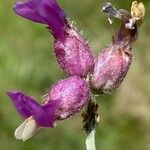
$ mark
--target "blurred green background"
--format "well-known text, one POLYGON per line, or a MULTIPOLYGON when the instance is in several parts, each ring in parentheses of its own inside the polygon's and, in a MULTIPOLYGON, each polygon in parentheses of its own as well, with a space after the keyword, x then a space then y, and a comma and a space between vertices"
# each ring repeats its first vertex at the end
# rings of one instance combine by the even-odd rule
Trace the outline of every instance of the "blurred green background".
MULTIPOLYGON (((14 138, 14 130, 23 121, 17 113, 6 94, 6 91, 13 90, 19 90, 38 99, 40 101, 42 96, 53 83, 61 79, 66 77, 57 64, 52 50, 53 38, 44 26, 28 21, 16 15, 11 8, 16 0, 2 0, 0 3, 0 150, 67 150, 85 150, 85 135, 82 129, 82 119, 79 114, 68 120, 60 122, 56 128, 52 129, 45 129, 41 131, 31 139, 25 142, 19 141, 14 138)), ((97 129, 96 140, 97 150, 150 150, 150 57, 150 10, 150 1, 146 0, 143 0, 146 7, 146 14, 145 21, 139 32, 139 37, 133 47, 133 61, 129 73, 119 88, 111 94, 98 97, 100 109, 100 123, 97 129)), ((112 36, 117 32, 119 25, 117 21, 112 25, 109 24, 104 14, 100 10, 102 6, 106 1, 100 0, 58 0, 61 5, 66 11, 70 19, 75 21, 79 29, 84 31, 84 34, 93 46, 93 50, 96 54, 111 42, 112 36)), ((116 7, 123 8, 130 10, 131 2, 130 0, 110 0, 116 7)))

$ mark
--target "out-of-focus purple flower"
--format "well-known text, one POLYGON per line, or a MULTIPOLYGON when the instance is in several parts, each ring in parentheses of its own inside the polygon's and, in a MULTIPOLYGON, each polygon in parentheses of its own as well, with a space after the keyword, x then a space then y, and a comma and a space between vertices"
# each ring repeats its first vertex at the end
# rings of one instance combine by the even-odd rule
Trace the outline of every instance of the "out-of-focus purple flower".
MULTIPOLYGON (((126 25, 128 22, 129 21, 128 16, 125 17, 124 15, 128 15, 130 14, 125 11, 123 11, 121 12, 126 14, 122 14, 121 17, 124 17, 122 23, 121 27, 112 44, 108 47, 103 50, 98 56, 95 60, 94 69, 90 79, 91 84, 93 88, 98 90, 101 94, 102 93, 108 92, 118 87, 121 83, 125 77, 127 73, 132 60, 132 44, 137 38, 137 28, 136 24, 134 24, 133 29, 126 28, 126 25)), ((130 16, 129 16, 130 18, 132 17, 130 16)))
POLYGON ((81 110, 86 103, 87 103, 89 95, 89 89, 88 85, 86 81, 77 76, 73 76, 67 79, 63 80, 62 80, 55 84, 54 84, 50 90, 47 94, 42 105, 38 104, 34 99, 21 93, 22 92, 8 92, 8 94, 20 115, 25 118, 27 118, 25 122, 20 126, 16 130, 15 135, 17 139, 27 140, 29 138, 36 132, 38 127, 54 127, 56 121, 59 120, 65 119, 72 116, 74 114, 81 110), (31 125, 32 123, 32 129, 31 132, 28 128, 29 124, 31 125))
POLYGON ((69 24, 67 21, 65 12, 59 7, 56 1, 57 0, 29 0, 26 2, 17 2, 14 7, 15 12, 19 15, 30 20, 40 23, 48 25, 48 27, 55 38, 54 49, 56 56, 56 57, 61 68, 71 75, 73 75, 86 76, 91 69, 93 65, 93 58, 89 44, 86 41, 80 34, 78 31, 71 26, 69 24))

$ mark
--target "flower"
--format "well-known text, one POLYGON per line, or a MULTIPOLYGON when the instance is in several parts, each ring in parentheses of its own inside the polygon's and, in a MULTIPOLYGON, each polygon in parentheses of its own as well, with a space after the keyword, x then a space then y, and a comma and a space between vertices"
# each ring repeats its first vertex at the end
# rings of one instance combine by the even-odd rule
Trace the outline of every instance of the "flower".
POLYGON ((48 27, 55 38, 54 47, 55 54, 59 64, 62 69, 71 75, 76 75, 81 76, 83 77, 87 75, 89 71, 91 71, 93 64, 93 58, 90 47, 86 40, 82 37, 78 31, 70 25, 69 24, 66 18, 66 14, 58 5, 56 1, 57 0, 29 0, 26 2, 17 2, 14 7, 15 12, 19 15, 32 21, 48 25, 48 27))
POLYGON ((64 37, 64 29, 67 24, 66 23, 66 15, 64 11, 58 6, 55 0, 28 0, 28 2, 16 2, 15 6, 14 7, 14 11, 19 15, 23 17, 38 23, 46 24, 49 26, 53 33, 55 37, 55 38, 59 39, 63 39, 64 37))
POLYGON ((26 119, 16 130, 15 133, 15 137, 24 141, 32 137, 32 135, 36 133, 40 127, 54 127, 56 121, 65 119, 72 116, 73 115, 81 110, 86 103, 87 103, 89 95, 89 89, 88 85, 86 81, 77 76, 73 76, 66 79, 62 80, 57 83, 53 85, 47 94, 44 99, 44 103, 41 105, 38 103, 32 98, 20 92, 16 91, 8 92, 8 96, 10 97, 14 105, 18 112, 22 117, 26 119))
MULTIPOLYGON (((138 28, 137 24, 140 19, 144 17, 145 11, 144 6, 141 2, 139 5, 133 1, 131 9, 131 14, 127 11, 122 9, 118 10, 111 5, 110 3, 106 3, 102 10, 110 16, 113 17, 121 19, 121 26, 118 33, 114 39, 113 43, 108 47, 104 49, 103 50, 98 56, 95 60, 93 73, 91 75, 91 79, 90 77, 91 86, 95 89, 99 91, 97 92, 103 93, 111 91, 116 88, 121 84, 127 73, 129 69, 132 59, 132 43, 136 41, 138 34, 138 28), (138 19, 134 16, 141 16, 138 19)), ((109 17, 109 21, 111 21, 110 19, 109 17)))
POLYGON ((132 54, 130 45, 124 45, 124 43, 123 42, 119 43, 120 44, 115 43, 109 47, 105 48, 98 56, 95 61, 94 70, 92 74, 90 79, 91 85, 94 89, 98 90, 99 93, 103 93, 108 92, 116 88, 120 85, 127 73, 132 59, 132 54))
POLYGON ((92 101, 93 97, 92 95, 93 89, 101 93, 109 92, 118 87, 126 76, 132 60, 132 44, 136 41, 138 34, 138 29, 142 23, 145 12, 144 3, 132 2, 131 13, 122 9, 118 10, 111 5, 111 3, 107 3, 103 6, 102 10, 106 13, 109 18, 110 23, 112 23, 112 16, 121 20, 121 26, 112 43, 101 52, 94 61, 89 45, 76 29, 70 25, 67 20, 66 13, 60 8, 55 0, 29 0, 26 2, 17 2, 14 8, 15 12, 19 15, 30 20, 47 25, 55 39, 54 46, 55 55, 61 68, 71 76, 67 79, 62 80, 53 85, 46 95, 43 98, 43 103, 39 104, 35 99, 17 91, 7 92, 18 112, 25 120, 15 131, 15 138, 25 141, 34 135, 41 127, 55 127, 57 121, 68 118, 78 112, 89 102, 86 113, 83 114, 85 126, 84 126, 86 130, 94 126, 95 129, 97 105, 92 101), (89 110, 92 110, 91 115, 89 110))

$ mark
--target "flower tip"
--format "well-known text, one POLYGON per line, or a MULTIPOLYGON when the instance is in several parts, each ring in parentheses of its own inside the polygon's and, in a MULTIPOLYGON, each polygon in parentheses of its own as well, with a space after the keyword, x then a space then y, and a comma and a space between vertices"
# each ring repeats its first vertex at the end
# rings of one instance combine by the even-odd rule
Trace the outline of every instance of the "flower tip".
POLYGON ((15 10, 20 4, 21 3, 23 2, 18 2, 20 1, 16 2, 13 6, 13 10, 15 10))
POLYGON ((28 118, 15 130, 15 131, 14 135, 16 139, 26 141, 32 137, 38 130, 39 129, 35 121, 32 117, 28 118))
POLYGON ((15 95, 21 93, 18 91, 9 91, 5 93, 11 98, 15 95))
POLYGON ((6 96, 7 94, 10 98, 11 95, 11 92, 7 91, 9 92, 6 92, 6 96))
POLYGON ((18 13, 19 9, 21 9, 24 3, 25 2, 21 2, 20 1, 16 2, 13 6, 13 10, 16 12, 14 13, 20 14, 18 13))

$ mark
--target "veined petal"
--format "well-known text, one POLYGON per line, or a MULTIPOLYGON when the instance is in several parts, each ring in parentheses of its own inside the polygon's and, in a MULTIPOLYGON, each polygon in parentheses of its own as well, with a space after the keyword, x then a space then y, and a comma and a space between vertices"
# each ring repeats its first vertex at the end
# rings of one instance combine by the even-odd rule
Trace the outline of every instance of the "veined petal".
POLYGON ((40 23, 45 23, 45 22, 42 17, 37 14, 31 7, 29 7, 28 3, 21 2, 17 2, 15 6, 14 7, 15 12, 21 16, 25 18, 29 18, 27 19, 40 23))
POLYGON ((30 105, 34 105, 38 107, 39 105, 36 101, 29 97, 28 97, 21 93, 16 91, 11 91, 13 92, 9 92, 7 93, 9 97, 10 97, 12 101, 15 106, 15 107, 19 113, 22 117, 27 118, 31 116, 33 112, 31 111, 34 111, 30 108, 33 107, 30 105))
POLYGON ((64 34, 63 32, 65 27, 67 24, 66 19, 66 15, 64 11, 59 7, 56 1, 57 0, 29 0, 26 2, 16 2, 15 6, 14 7, 15 12, 19 15, 27 19, 40 23, 47 24, 53 33, 55 37, 56 38, 60 39, 63 38, 64 34))
POLYGON ((51 105, 52 107, 51 106, 51 111, 49 112, 34 100, 34 99, 19 92, 15 92, 17 91, 13 92, 8 92, 8 95, 11 99, 17 110, 22 117, 27 118, 31 116, 33 116, 33 117, 35 120, 38 126, 51 127, 53 127, 53 125, 55 118, 55 105, 51 105))

